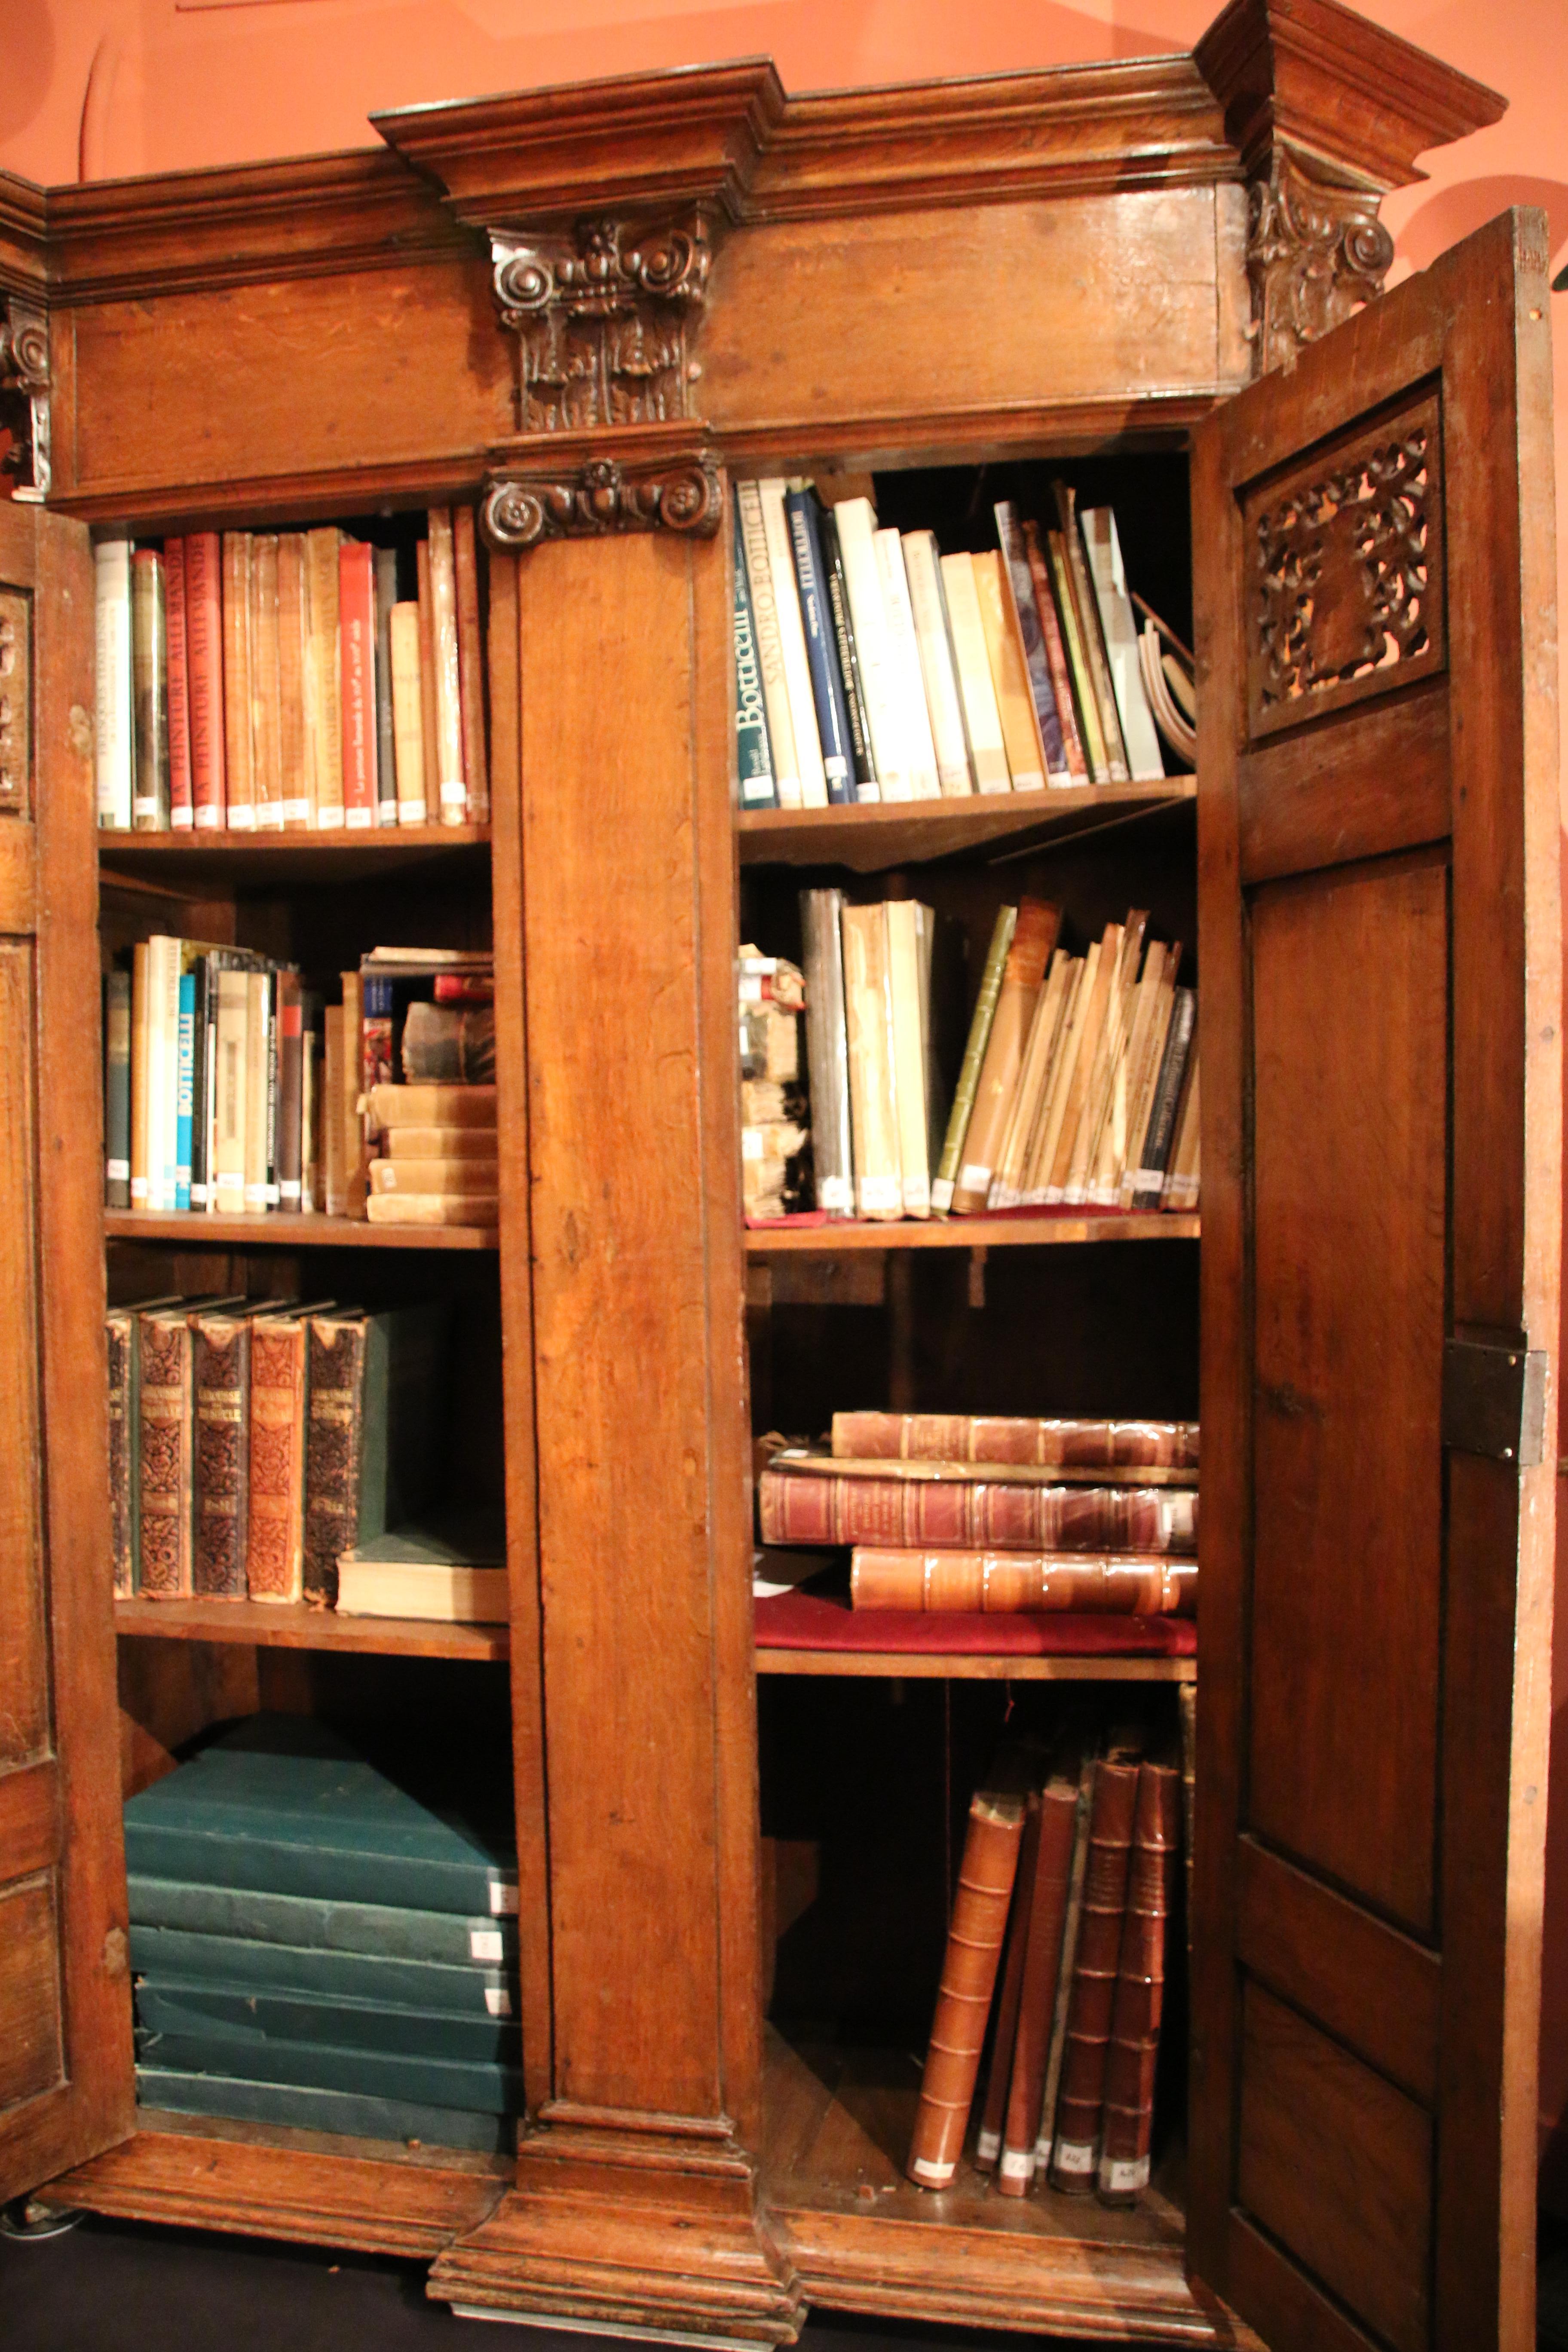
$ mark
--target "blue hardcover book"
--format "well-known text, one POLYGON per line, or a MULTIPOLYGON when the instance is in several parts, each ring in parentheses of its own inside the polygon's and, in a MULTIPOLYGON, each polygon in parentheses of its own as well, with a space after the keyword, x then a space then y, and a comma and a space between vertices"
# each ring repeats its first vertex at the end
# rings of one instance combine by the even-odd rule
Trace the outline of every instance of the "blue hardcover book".
POLYGON ((143 1977, 135 1987, 136 2020, 143 2032, 243 2040, 248 2044, 281 2042, 486 2067, 517 2067, 521 2063, 521 2033, 516 2021, 446 2014, 405 2007, 383 2007, 375 2001, 258 1989, 243 1979, 226 1983, 168 1982, 143 1977))
POLYGON ((514 2118, 310 2086, 267 2083, 154 2063, 137 2064, 136 2095, 141 2106, 160 2111, 269 2123, 372 2140, 510 2154, 516 2145, 514 2118))
POLYGON ((193 1113, 195 1066, 195 1026, 196 983, 194 971, 181 974, 178 992, 174 1202, 175 1210, 188 1212, 192 1205, 193 1113))
POLYGON ((1047 782, 1059 785, 1070 781, 1062 726, 1046 652, 1043 631, 1026 551, 1012 502, 999 500, 993 509, 1034 703, 1045 756, 1047 782))
POLYGON ((737 767, 740 804, 743 809, 778 805, 752 610, 737 504, 733 520, 733 630, 736 684, 737 767))
POLYGON ((247 1720, 131 1801, 124 1809, 127 1864, 137 1874, 352 1902, 497 1916, 516 1913, 516 1856, 509 1842, 458 1809, 422 1801, 381 1771, 344 1738, 311 1718, 265 1715, 247 1720))
POLYGON ((808 488, 788 489, 785 508, 800 599, 812 684, 830 804, 850 803, 857 796, 852 760, 850 728, 826 589, 826 578, 817 526, 816 496, 808 488))
POLYGON ((339 2091, 494 2115, 520 2112, 522 2105, 521 2074, 516 2067, 309 2042, 293 2042, 260 2033, 209 2027, 190 2032, 137 2030, 136 2042, 140 2064, 339 2091))
POLYGON ((451 2017, 507 2020, 516 2016, 515 1973, 504 1969, 333 1950, 138 1925, 133 1916, 129 1936, 132 1972, 159 1986, 244 1984, 248 1990, 365 2002, 380 2009, 408 2009, 451 2017))
POLYGON ((279 1894, 245 1887, 182 1882, 132 1872, 128 1882, 133 1939, 138 1928, 177 1931, 193 1940, 277 1944, 297 1951, 306 1949, 468 1968, 475 1973, 505 1969, 515 1978, 519 1948, 515 1920, 484 1915, 472 1916, 279 1894))

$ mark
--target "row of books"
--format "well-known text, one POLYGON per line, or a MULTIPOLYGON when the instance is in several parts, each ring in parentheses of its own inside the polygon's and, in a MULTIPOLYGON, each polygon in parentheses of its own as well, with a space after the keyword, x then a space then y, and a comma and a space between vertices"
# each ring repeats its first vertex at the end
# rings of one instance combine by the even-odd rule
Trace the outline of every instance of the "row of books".
POLYGON ((360 1214, 377 1222, 494 1224, 498 1188, 495 1145, 493 976, 488 952, 377 948, 341 979, 342 1003, 324 1006, 294 967, 245 950, 153 933, 105 981, 105 1204, 111 1208, 260 1216, 272 1210, 360 1214))
POLYGON ((100 827, 141 831, 359 830, 397 824, 485 823, 489 812, 479 579, 473 509, 432 508, 415 555, 417 595, 400 594, 398 551, 361 541, 334 526, 287 532, 195 532, 153 546, 113 538, 96 544, 96 790, 100 827))
POLYGON ((521 2105, 516 1859, 509 1832, 479 1819, 447 1787, 423 1788, 402 1743, 391 1775, 348 1738, 302 1717, 260 1716, 240 1723, 125 1805, 138 2096, 148 2106, 414 2144, 501 2150, 510 2146, 521 2105))
POLYGON ((788 959, 765 955, 748 944, 739 951, 737 976, 742 1109, 742 1157, 744 1213, 749 1219, 772 1219, 792 1213, 803 1204, 808 1180, 805 1154, 809 1141, 802 1074, 800 1032, 805 997, 802 973, 788 959))
POLYGON ((1078 955, 1060 945, 1062 908, 1028 897, 998 911, 952 1104, 944 1121, 931 1035, 932 910, 911 898, 853 906, 835 888, 801 894, 810 1119, 816 1207, 827 1215, 887 1220, 1065 1205, 1128 1210, 1191 1209, 1198 1204, 1200 1123, 1195 991, 1177 984, 1182 948, 1147 940, 1148 913, 1135 909, 1078 955))
POLYGON ((1136 1731, 1068 1748, 1044 1767, 1020 1753, 1010 1756, 973 1800, 907 2171, 919 2187, 940 2190, 954 2179, 968 2136, 988 2025, 994 2011, 991 2067, 972 2158, 1002 2195, 1026 2196, 1039 2183, 1114 2205, 1132 2203, 1149 2182, 1170 1916, 1173 1906, 1182 1824, 1182 1778, 1175 1764, 1144 1755, 1136 1731))
POLYGON ((997 550, 940 554, 932 531, 879 528, 874 503, 845 478, 821 485, 775 477, 737 485, 734 527, 734 628, 739 791, 742 808, 902 801, 1163 778, 1161 732, 1179 759, 1192 762, 1195 706, 1186 650, 1152 614, 1141 639, 1126 583, 1114 513, 1108 506, 1077 512, 1073 489, 1058 480, 1050 487, 1058 527, 1043 530, 1005 500, 994 506, 997 550))

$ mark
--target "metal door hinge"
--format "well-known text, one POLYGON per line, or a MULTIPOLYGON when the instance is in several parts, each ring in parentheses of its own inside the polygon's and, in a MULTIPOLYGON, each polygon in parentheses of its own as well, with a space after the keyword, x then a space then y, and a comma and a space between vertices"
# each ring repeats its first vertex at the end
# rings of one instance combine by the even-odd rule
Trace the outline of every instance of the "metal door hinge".
POLYGON ((1442 1444, 1450 1448, 1524 1467, 1538 1465, 1544 1456, 1547 1358, 1543 1350, 1452 1339, 1445 1343, 1442 1404, 1442 1444))

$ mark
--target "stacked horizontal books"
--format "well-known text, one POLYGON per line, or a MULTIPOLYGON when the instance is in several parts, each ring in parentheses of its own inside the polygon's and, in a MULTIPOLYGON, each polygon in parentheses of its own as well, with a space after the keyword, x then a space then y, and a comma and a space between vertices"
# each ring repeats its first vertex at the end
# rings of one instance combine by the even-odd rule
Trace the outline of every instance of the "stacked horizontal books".
POLYGON ((1195 1601, 1198 1516, 1196 1423, 848 1412, 834 1415, 830 1454, 787 1448, 773 1453, 758 1483, 760 1534, 766 1547, 849 1546, 851 1601, 855 1610, 981 1613, 1102 1612, 1142 1617, 1192 1613, 1195 1601))
POLYGON ((1072 2195, 1097 2192, 1106 2204, 1131 2204, 1149 2182, 1168 1925, 1174 1895, 1181 1829, 1181 1777, 1175 1765, 1144 1757, 1140 1734, 1115 1734, 1061 1755, 1053 1769, 1004 1769, 973 1801, 907 2172, 920 2187, 940 2190, 954 2180, 968 2134, 987 2028, 994 2009, 991 2069, 972 2159, 1001 2194, 1022 2198, 1043 2184, 1072 2195))
POLYGON ((1077 1205, 1104 1211, 1193 1209, 1198 1203, 1200 1126, 1195 990, 1176 984, 1183 949, 1148 938, 1148 913, 1134 908, 1077 955, 1061 945, 1061 908, 1029 897, 998 910, 953 1097, 943 1124, 931 1031, 933 910, 910 898, 851 906, 837 888, 801 893, 808 1060, 817 1205, 826 1213, 883 1220, 1077 1205))
MULTIPOLYGON (((342 1207, 376 1223, 494 1227, 499 1213, 493 961, 489 951, 379 947, 363 961, 357 975, 343 974, 344 1061, 351 1059, 353 1030, 359 1031, 358 1060, 347 1074, 344 1100, 354 1097, 343 1137, 342 1207)), ((328 1058, 332 1059, 332 1028, 329 1015, 328 1058)), ((333 1169, 329 1139, 329 1185, 333 1169)))
POLYGON ((800 1029, 804 992, 801 971, 787 959, 763 955, 752 946, 742 946, 736 966, 741 1069, 742 1183, 745 1215, 752 1220, 775 1219, 789 1214, 803 1202, 806 1189, 806 1153, 811 1139, 804 1121, 805 1095, 801 1081, 800 1029))
POLYGON ((100 827, 144 832, 356 831, 399 824, 486 823, 489 811, 480 580, 472 509, 431 508, 426 533, 410 551, 371 545, 333 526, 289 532, 196 532, 151 546, 108 539, 96 546, 96 786, 100 827))
POLYGON ((512 2147, 521 2102, 516 1934, 517 1869, 510 1837, 409 1792, 405 1766, 392 1780, 345 1739, 306 1717, 260 1716, 237 1727, 125 1805, 139 2101, 149 2107, 315 2129, 374 2139, 502 2151, 512 2147))
POLYGON ((743 809, 904 801, 1163 779, 1162 730, 1179 757, 1191 758, 1191 678, 1173 656, 1152 700, 1111 509, 1078 509, 1070 486, 1054 482, 1046 528, 1001 501, 993 509, 997 547, 941 554, 932 532, 879 528, 873 500, 846 477, 826 485, 773 478, 738 485, 734 525, 734 638, 739 792, 743 809))

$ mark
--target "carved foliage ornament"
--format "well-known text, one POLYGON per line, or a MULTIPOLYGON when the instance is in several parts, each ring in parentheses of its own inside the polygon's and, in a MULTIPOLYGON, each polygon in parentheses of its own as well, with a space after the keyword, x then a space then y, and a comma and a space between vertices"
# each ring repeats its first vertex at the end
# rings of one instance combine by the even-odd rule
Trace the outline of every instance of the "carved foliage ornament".
POLYGON ((1253 737, 1408 683, 1442 666, 1444 656, 1444 569, 1440 410, 1430 394, 1383 421, 1360 427, 1328 454, 1250 494, 1245 509, 1249 557, 1249 716, 1253 737))
POLYGON ((1394 254, 1392 236, 1377 216, 1379 197, 1374 192, 1327 185, 1306 176, 1285 148, 1277 148, 1266 180, 1253 182, 1249 194, 1247 265, 1253 299, 1252 333, 1258 373, 1293 366, 1301 349, 1379 294, 1394 254))
POLYGON ((708 452, 656 464, 625 467, 610 459, 595 460, 570 477, 500 477, 488 481, 480 509, 481 528, 489 545, 502 552, 520 552, 546 539, 603 535, 662 528, 690 536, 712 536, 721 520, 723 499, 718 461, 708 452))
POLYGON ((0 590, 0 814, 28 814, 30 802, 30 600, 19 592, 0 590))
POLYGON ((15 494, 18 499, 41 501, 49 488, 49 362, 47 324, 44 310, 18 297, 0 295, 0 425, 9 428, 12 442, 0 464, 21 478, 15 494))
POLYGON ((518 429, 529 433, 677 421, 689 415, 689 387, 698 373, 688 346, 705 296, 712 249, 706 218, 699 209, 679 222, 639 226, 605 218, 584 220, 569 234, 542 234, 523 238, 492 231, 492 283, 502 326, 519 336, 518 429))

